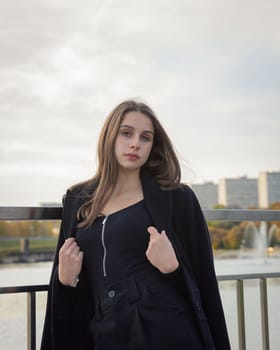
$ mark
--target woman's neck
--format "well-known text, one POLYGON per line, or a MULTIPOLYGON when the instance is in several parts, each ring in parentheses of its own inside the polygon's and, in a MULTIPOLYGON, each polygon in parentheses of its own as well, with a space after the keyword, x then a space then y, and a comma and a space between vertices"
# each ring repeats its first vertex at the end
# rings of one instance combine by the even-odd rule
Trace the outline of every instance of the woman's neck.
POLYGON ((118 175, 116 184, 111 195, 109 199, 100 212, 104 215, 109 215, 119 210, 127 207, 143 199, 142 185, 140 178, 140 172, 133 171, 129 172, 125 172, 121 171, 118 175))
POLYGON ((117 180, 113 193, 115 195, 126 192, 137 192, 142 190, 140 175, 140 171, 129 171, 123 172, 125 171, 119 171, 118 177, 117 180))

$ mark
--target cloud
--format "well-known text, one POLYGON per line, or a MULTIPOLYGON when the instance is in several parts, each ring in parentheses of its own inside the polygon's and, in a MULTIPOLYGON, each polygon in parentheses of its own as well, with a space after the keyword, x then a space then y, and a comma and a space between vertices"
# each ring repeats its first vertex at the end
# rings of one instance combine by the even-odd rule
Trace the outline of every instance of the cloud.
POLYGON ((21 192, 36 202, 64 190, 65 186, 91 175, 95 162, 95 147, 100 129, 107 114, 115 105, 124 99, 134 97, 142 98, 153 107, 173 140, 184 161, 184 173, 195 181, 199 181, 247 173, 256 176, 258 171, 280 166, 276 153, 279 127, 279 58, 280 46, 278 13, 280 9, 278 1, 250 1, 231 0, 226 2, 219 0, 208 2, 200 0, 186 2, 182 0, 132 2, 127 0, 117 1, 50 1, 39 2, 28 0, 23 4, 13 1, 1 5, 0 20, 1 67, 0 72, 0 188, 3 198, 11 198, 16 203, 21 192), (30 189, 32 183, 37 189, 30 189), (46 181, 44 186, 39 182, 46 181))

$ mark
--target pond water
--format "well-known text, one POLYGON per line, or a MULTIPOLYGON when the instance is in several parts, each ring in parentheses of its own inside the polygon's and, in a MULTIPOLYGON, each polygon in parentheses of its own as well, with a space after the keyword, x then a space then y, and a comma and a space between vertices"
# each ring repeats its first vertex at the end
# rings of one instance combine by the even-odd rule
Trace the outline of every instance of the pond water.
MULTIPOLYGON (((15 294, 13 295, 0 295, 0 349, 13 350, 21 350, 26 349, 26 295, 15 294)), ((0 286, 8 286, 36 284, 47 284, 49 279, 51 263, 46 263, 23 264, 13 265, 0 265, 0 286)), ((247 348, 255 350, 262 349, 261 335, 260 301, 259 286, 258 281, 255 280, 245 281, 245 307, 246 329, 246 340, 247 348)), ((246 259, 216 259, 215 264, 217 275, 225 275, 245 273, 274 272, 280 272, 280 258, 254 259, 246 259)), ((232 281, 219 282, 220 290, 225 312, 232 348, 234 350, 238 348, 237 310, 236 305, 236 282, 232 281)), ((280 279, 268 280, 269 319, 270 339, 270 349, 280 349, 279 329, 280 321, 280 279)), ((37 293, 37 348, 39 349, 45 309, 46 297, 46 293, 42 292, 37 293)))

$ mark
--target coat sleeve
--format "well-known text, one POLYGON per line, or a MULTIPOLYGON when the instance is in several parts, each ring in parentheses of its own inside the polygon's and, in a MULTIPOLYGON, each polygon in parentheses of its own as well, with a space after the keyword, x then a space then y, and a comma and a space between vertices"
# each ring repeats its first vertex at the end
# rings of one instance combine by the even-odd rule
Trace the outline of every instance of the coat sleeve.
POLYGON ((184 204, 180 206, 179 215, 180 223, 176 226, 180 228, 180 236, 183 247, 183 259, 186 263, 188 270, 192 276, 197 286, 198 297, 200 300, 203 312, 204 313, 215 345, 215 349, 220 350, 229 350, 230 346, 226 324, 215 271, 214 262, 211 243, 207 225, 199 203, 195 195, 191 189, 187 187, 184 190, 184 204))
MULTIPOLYGON (((65 240, 63 229, 64 224, 63 222, 64 218, 62 213, 62 220, 60 226, 60 230, 57 243, 50 279, 48 292, 47 297, 47 301, 45 317, 42 337, 41 344, 41 350, 54 349, 53 336, 53 310, 55 306, 54 303, 54 296, 56 293, 57 289, 61 289, 64 287, 60 283, 58 279, 58 257, 59 251, 65 240)), ((63 203, 64 205, 65 196, 63 198, 63 203)), ((63 209, 63 214, 64 212, 64 207, 63 209)))
POLYGON ((66 228, 70 227, 69 218, 74 217, 73 212, 74 208, 70 201, 64 201, 61 225, 55 253, 48 291, 45 318, 41 343, 41 350, 74 349, 88 349, 87 345, 88 339, 86 332, 87 329, 85 325, 89 319, 90 307, 88 306, 89 300, 89 290, 85 271, 82 269, 79 285, 75 288, 62 285, 58 278, 58 261, 59 251, 66 238, 74 232, 65 232, 66 228))
POLYGON ((194 205, 197 215, 197 231, 200 231, 204 233, 204 254, 202 254, 199 266, 199 273, 198 278, 201 294, 202 304, 206 314, 211 332, 217 349, 230 349, 228 334, 220 295, 214 267, 214 262, 211 243, 207 225, 199 204, 195 196, 194 199, 194 205))

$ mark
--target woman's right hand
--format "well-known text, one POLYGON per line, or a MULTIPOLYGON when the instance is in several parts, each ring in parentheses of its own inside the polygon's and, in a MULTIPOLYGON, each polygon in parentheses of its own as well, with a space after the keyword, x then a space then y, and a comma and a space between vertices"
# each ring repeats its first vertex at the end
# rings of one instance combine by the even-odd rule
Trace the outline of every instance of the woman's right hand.
POLYGON ((58 276, 59 280, 63 285, 75 287, 77 283, 79 275, 81 271, 83 259, 83 253, 80 249, 74 238, 67 238, 64 243, 60 249, 59 254, 58 276))

